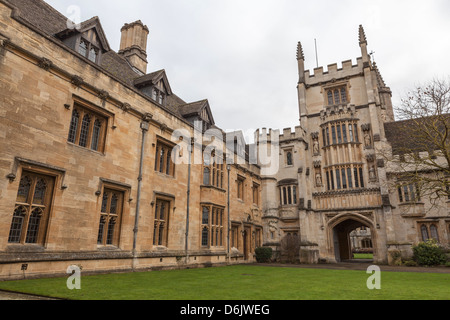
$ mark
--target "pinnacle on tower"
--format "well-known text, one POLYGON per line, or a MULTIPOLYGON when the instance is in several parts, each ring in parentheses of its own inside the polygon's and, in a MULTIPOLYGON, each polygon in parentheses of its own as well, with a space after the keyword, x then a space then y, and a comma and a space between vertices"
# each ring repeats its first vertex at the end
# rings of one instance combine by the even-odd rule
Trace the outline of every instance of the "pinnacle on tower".
POLYGON ((302 46, 300 41, 299 43, 298 41, 297 52, 297 60, 305 60, 305 59, 302 46))
POLYGON ((367 45, 367 41, 364 29, 362 25, 360 25, 359 28, 359 41, 360 45, 365 44, 367 45))

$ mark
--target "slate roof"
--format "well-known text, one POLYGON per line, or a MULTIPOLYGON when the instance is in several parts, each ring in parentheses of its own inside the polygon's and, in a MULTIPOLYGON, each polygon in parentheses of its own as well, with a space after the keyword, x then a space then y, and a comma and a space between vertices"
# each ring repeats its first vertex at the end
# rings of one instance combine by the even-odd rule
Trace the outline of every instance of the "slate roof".
MULTIPOLYGON (((57 40, 56 35, 68 29, 67 23, 68 18, 42 0, 5 0, 16 8, 15 14, 18 19, 32 26, 41 32, 57 40)), ((143 76, 135 72, 127 60, 116 52, 110 49, 108 44, 107 48, 109 51, 103 53, 100 65, 107 72, 121 81, 134 88, 137 83, 148 80, 153 81, 166 71, 162 70, 155 71, 143 76)), ((180 111, 180 106, 185 106, 187 103, 171 91, 170 86, 168 84, 170 93, 166 98, 166 106, 162 108, 184 119, 183 115, 180 111)), ((100 22, 99 17, 94 17, 81 23, 81 28, 84 29, 92 25, 100 22)))
POLYGON ((450 127, 450 114, 444 114, 446 115, 441 115, 439 119, 433 116, 416 119, 399 121, 387 123, 384 124, 385 130, 386 138, 391 145, 393 150, 393 154, 402 155, 409 153, 428 152, 439 150, 440 146, 433 144, 431 139, 425 136, 425 127, 429 127, 431 134, 435 128, 436 129, 440 128, 442 134, 445 134, 444 121, 446 122, 446 127, 450 127))
MULTIPOLYGON (((135 72, 132 67, 126 59, 110 48, 108 44, 104 50, 108 50, 102 54, 100 67, 117 79, 131 87, 136 88, 136 85, 142 84, 148 81, 154 84, 164 75, 165 83, 169 90, 165 106, 159 106, 164 110, 186 121, 186 116, 199 115, 206 104, 212 127, 221 130, 224 134, 223 130, 215 126, 214 119, 207 99, 194 102, 188 103, 172 92, 167 80, 164 70, 155 71, 143 76, 135 72)), ((16 8, 15 13, 15 18, 25 23, 30 25, 42 33, 59 41, 58 34, 63 33, 68 30, 67 22, 68 18, 42 0, 4 0, 16 8)), ((81 28, 85 29, 95 24, 98 28, 102 29, 99 17, 94 17, 81 23, 81 28)), ((104 36, 103 40, 107 43, 103 29, 100 36, 104 36)))

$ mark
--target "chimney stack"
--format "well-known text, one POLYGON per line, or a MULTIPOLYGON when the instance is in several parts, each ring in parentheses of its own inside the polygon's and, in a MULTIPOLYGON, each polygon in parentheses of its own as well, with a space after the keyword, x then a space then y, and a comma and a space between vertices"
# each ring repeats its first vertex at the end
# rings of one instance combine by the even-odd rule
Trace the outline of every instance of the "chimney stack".
POLYGON ((147 72, 147 42, 149 31, 148 27, 143 24, 140 20, 129 24, 124 25, 121 30, 121 40, 119 54, 126 58, 131 65, 138 70, 144 74, 148 73, 147 72))

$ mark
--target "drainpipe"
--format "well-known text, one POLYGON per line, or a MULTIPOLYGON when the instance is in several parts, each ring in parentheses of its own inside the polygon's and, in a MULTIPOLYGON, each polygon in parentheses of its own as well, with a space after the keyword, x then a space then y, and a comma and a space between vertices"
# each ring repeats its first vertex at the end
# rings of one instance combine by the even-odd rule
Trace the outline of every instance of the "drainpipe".
POLYGON ((229 264, 231 259, 230 252, 230 234, 231 230, 230 221, 230 174, 231 166, 229 163, 227 166, 228 178, 228 182, 227 189, 228 187, 227 196, 227 210, 228 221, 227 223, 228 225, 227 230, 228 228, 227 237, 227 250, 228 262, 229 264))
POLYGON ((149 129, 149 122, 152 117, 151 115, 147 114, 144 118, 140 125, 142 132, 142 141, 141 148, 140 163, 138 180, 137 197, 136 210, 135 221, 135 225, 133 231, 134 235, 133 244, 133 248, 132 252, 133 256, 133 261, 132 270, 136 270, 135 269, 137 262, 137 254, 136 250, 137 244, 137 238, 139 222, 140 206, 141 195, 141 191, 143 176, 143 165, 144 161, 145 149, 146 135, 149 129))
POLYGON ((190 148, 188 147, 189 154, 188 171, 188 176, 187 197, 187 212, 186 223, 185 244, 185 262, 187 265, 189 258, 188 252, 189 234, 189 226, 190 206, 190 198, 191 186, 190 188, 191 182, 191 170, 192 154, 194 146, 194 139, 192 138, 190 142, 191 145, 190 148))

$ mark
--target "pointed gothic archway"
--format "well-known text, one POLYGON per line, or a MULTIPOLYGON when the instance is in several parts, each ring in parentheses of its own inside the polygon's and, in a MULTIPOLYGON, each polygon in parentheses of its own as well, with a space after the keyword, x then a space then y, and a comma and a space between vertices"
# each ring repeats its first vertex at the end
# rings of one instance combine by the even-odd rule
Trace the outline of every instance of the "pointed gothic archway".
MULTIPOLYGON (((328 223, 328 231, 331 242, 331 246, 336 262, 342 262, 352 260, 353 258, 352 246, 350 236, 353 231, 359 228, 365 228, 370 229, 370 235, 372 244, 376 244, 375 237, 376 236, 373 222, 366 217, 359 214, 343 214, 335 217, 328 223)), ((376 253, 376 249, 374 246, 374 254, 376 253)))

